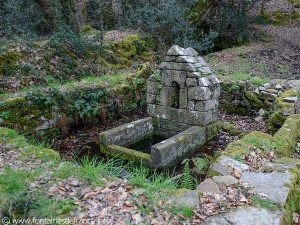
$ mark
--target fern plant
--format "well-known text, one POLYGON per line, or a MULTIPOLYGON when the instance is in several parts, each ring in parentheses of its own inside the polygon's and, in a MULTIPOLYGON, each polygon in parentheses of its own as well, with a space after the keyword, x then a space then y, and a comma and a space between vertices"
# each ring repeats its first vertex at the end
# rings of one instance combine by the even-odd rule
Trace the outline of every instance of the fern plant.
POLYGON ((183 160, 184 166, 183 171, 183 175, 181 179, 181 183, 180 184, 181 188, 189 189, 191 190, 195 188, 195 182, 193 177, 191 173, 191 170, 189 164, 189 160, 185 160, 184 162, 183 160))

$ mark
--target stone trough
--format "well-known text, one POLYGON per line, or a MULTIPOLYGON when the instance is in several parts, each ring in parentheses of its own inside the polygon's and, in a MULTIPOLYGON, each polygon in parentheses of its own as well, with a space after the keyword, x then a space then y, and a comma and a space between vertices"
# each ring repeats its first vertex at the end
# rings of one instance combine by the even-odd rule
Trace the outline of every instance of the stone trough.
POLYGON ((150 167, 157 168, 164 168, 174 165, 193 153, 209 139, 216 135, 217 131, 215 123, 218 119, 218 101, 220 93, 220 84, 218 80, 212 73, 205 61, 198 54, 194 49, 190 48, 185 49, 175 45, 167 53, 163 61, 159 66, 159 70, 148 79, 147 84, 147 112, 149 117, 120 126, 104 132, 100 133, 100 147, 101 151, 109 155, 144 163, 150 167), (142 149, 137 146, 145 146, 142 149))

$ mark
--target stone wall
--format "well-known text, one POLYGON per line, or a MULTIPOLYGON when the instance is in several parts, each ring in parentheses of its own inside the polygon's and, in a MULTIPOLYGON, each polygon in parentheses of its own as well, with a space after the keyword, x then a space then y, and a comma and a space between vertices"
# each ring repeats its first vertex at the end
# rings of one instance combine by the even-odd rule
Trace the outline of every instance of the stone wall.
MULTIPOLYGON (((276 108, 276 104, 280 98, 284 96, 286 97, 284 93, 293 88, 296 92, 300 90, 300 81, 294 80, 287 80, 275 79, 267 83, 263 84, 258 87, 251 83, 251 81, 227 81, 221 82, 220 109, 221 109, 229 113, 232 113, 248 115, 255 115, 262 108, 266 110, 272 111, 276 108)), ((286 114, 286 116, 296 113, 295 112, 286 114)), ((293 101, 296 99, 292 99, 293 101)), ((286 100, 289 101, 289 99, 286 100)))
POLYGON ((190 48, 184 49, 174 45, 168 52, 164 60, 159 66, 158 72, 150 77, 147 83, 147 109, 148 115, 158 119, 158 124, 159 128, 166 131, 175 132, 182 131, 191 126, 205 126, 218 120, 218 100, 220 93, 220 85, 218 80, 212 73, 205 61, 198 54, 194 49, 190 48), (172 126, 167 125, 172 123, 172 126))

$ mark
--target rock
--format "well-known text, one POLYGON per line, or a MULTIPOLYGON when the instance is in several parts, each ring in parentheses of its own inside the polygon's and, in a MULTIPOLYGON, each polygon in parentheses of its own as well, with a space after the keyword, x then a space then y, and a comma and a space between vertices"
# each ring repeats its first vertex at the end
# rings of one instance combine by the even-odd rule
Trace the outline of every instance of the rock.
POLYGON ((281 219, 283 218, 283 214, 284 213, 275 211, 275 212, 267 210, 262 208, 248 207, 243 207, 245 208, 240 208, 227 213, 214 216, 209 218, 204 221, 203 225, 280 225, 281 223, 281 219))
POLYGON ((190 72, 186 75, 190 78, 200 78, 201 76, 202 75, 198 72, 190 72))
POLYGON ((258 88, 256 88, 255 91, 256 94, 259 94, 260 92, 258 88))
POLYGON ((296 103, 298 99, 297 97, 287 97, 283 98, 284 103, 285 102, 292 103, 296 103))
POLYGON ((198 52, 194 49, 190 47, 189 47, 185 49, 185 52, 187 55, 195 57, 198 56, 198 52))
POLYGON ((210 74, 212 73, 211 69, 208 67, 200 67, 202 68, 198 68, 198 71, 205 75, 210 74))
POLYGON ((225 166, 218 163, 215 163, 211 165, 210 169, 213 171, 218 173, 222 175, 230 175, 229 170, 229 168, 225 166))
POLYGON ((132 219, 134 222, 134 224, 141 224, 143 222, 143 218, 142 217, 140 214, 134 214, 133 216, 132 214, 132 219))
POLYGON ((197 189, 203 192, 203 193, 212 194, 212 195, 215 194, 221 194, 221 192, 217 184, 210 178, 209 178, 207 179, 206 179, 197 186, 197 189))
POLYGON ((262 86, 266 89, 267 89, 271 88, 271 84, 267 83, 262 86))
POLYGON ((239 182, 235 177, 228 175, 226 176, 216 176, 212 177, 212 180, 219 186, 223 186, 221 185, 228 186, 229 186, 237 184, 239 182))
POLYGON ((192 87, 197 86, 197 79, 195 78, 187 78, 186 80, 186 84, 188 87, 192 87))
POLYGON ((185 49, 180 47, 177 45, 173 45, 169 51, 167 53, 168 56, 177 56, 182 55, 180 56, 187 55, 186 51, 185 49))
POLYGON ((269 93, 265 91, 261 91, 260 96, 262 99, 267 100, 275 101, 278 96, 275 94, 269 93))
POLYGON ((198 79, 199 85, 199 86, 204 87, 208 87, 210 84, 209 80, 207 78, 203 77, 198 79))
POLYGON ((272 202, 280 204, 282 206, 284 206, 287 198, 288 196, 289 190, 290 189, 286 186, 290 184, 291 174, 287 172, 287 173, 280 172, 266 173, 244 172, 241 177, 240 181, 246 183, 245 186, 248 184, 253 188, 255 192, 265 194, 272 202))
POLYGON ((286 172, 297 167, 297 164, 295 163, 288 163, 290 162, 284 163, 280 162, 276 162, 276 160, 273 162, 264 162, 262 165, 262 166, 264 169, 264 171, 282 172, 286 172))
POLYGON ((266 91, 266 88, 261 86, 257 89, 260 91, 266 91))
POLYGON ((73 178, 70 178, 68 183, 70 183, 68 184, 74 187, 79 187, 80 183, 77 179, 73 178))
POLYGON ((260 116, 264 116, 266 112, 265 111, 262 107, 258 112, 259 117, 260 116))
POLYGON ((226 156, 221 156, 218 161, 218 163, 225 166, 230 168, 230 167, 234 169, 236 171, 240 173, 245 172, 243 171, 247 171, 249 170, 249 166, 245 164, 231 158, 226 156))
POLYGON ((284 89, 283 88, 280 84, 277 84, 275 87, 275 89, 280 90, 284 89))
POLYGON ((255 119, 256 122, 260 122, 264 121, 264 117, 262 116, 257 116, 255 119))
POLYGON ((277 95, 278 94, 278 90, 274 89, 267 89, 266 91, 269 93, 276 94, 277 95))
POLYGON ((176 61, 182 63, 196 63, 197 62, 195 58, 191 56, 178 56, 176 61))
POLYGON ((172 203, 178 205, 183 205, 188 206, 194 208, 196 208, 199 203, 200 203, 199 196, 199 195, 197 191, 185 191, 180 193, 179 194, 178 192, 176 196, 171 198, 169 201, 169 203, 172 203))

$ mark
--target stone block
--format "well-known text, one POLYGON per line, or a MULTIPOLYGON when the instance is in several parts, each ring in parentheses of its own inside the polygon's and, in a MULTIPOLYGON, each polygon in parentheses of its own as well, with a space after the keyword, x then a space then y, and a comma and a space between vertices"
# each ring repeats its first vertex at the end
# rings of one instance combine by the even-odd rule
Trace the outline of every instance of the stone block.
POLYGON ((164 61, 167 62, 176 62, 176 56, 168 56, 168 55, 164 57, 164 61))
POLYGON ((216 99, 210 99, 212 100, 202 101, 198 101, 195 106, 195 109, 199 111, 208 111, 216 108, 218 106, 216 105, 217 103, 216 99))
POLYGON ((181 109, 186 109, 187 107, 187 90, 185 89, 180 89, 180 93, 179 106, 181 109))
POLYGON ((202 58, 204 57, 199 56, 197 57, 196 58, 199 64, 200 63, 203 65, 201 66, 207 67, 208 66, 204 59, 202 58))
POLYGON ((193 125, 203 126, 204 124, 203 125, 204 117, 204 113, 199 111, 187 111, 186 114, 186 119, 188 124, 193 125))
POLYGON ((188 89, 188 99, 197 100, 206 100, 210 99, 211 95, 211 92, 209 88, 207 87, 192 87, 188 89))
POLYGON ((156 115, 156 105, 152 104, 147 104, 147 115, 153 117, 157 116, 156 115))
POLYGON ((167 86, 171 86, 175 83, 172 82, 174 82, 178 83, 181 88, 185 88, 186 79, 187 73, 184 71, 183 71, 166 70, 162 71, 162 81, 163 85, 167 86))
POLYGON ((158 67, 159 69, 164 70, 176 70, 183 71, 196 72, 197 70, 192 63, 182 63, 168 62, 165 62, 161 63, 158 67))
MULTIPOLYGON (((189 110, 195 111, 193 110, 195 110, 195 106, 194 101, 188 101, 187 108, 189 110)), ((299 108, 300 108, 300 107, 299 106, 299 108)))
POLYGON ((210 111, 204 112, 203 119, 203 125, 205 125, 205 126, 213 122, 213 114, 212 110, 208 110, 210 111))
POLYGON ((106 146, 106 147, 113 144, 123 146, 127 146, 127 145, 135 142, 140 140, 144 138, 144 136, 149 135, 153 132, 153 122, 151 117, 147 117, 147 118, 136 121, 130 123, 124 124, 120 126, 101 133, 100 133, 99 137, 101 146, 106 146))
POLYGON ((181 132, 189 128, 189 125, 185 123, 180 123, 176 121, 170 120, 158 119, 158 121, 157 123, 159 128, 176 132, 181 132))
POLYGON ((248 172, 244 172, 241 177, 241 181, 242 183, 246 183, 245 185, 252 187, 257 193, 262 193, 266 195, 272 202, 279 204, 282 206, 284 206, 286 202, 288 196, 289 190, 288 186, 291 182, 292 177, 290 173, 282 172, 262 173, 248 172))
POLYGON ((210 81, 205 77, 200 78, 198 79, 199 85, 199 86, 203 87, 207 87, 210 86, 210 81))
POLYGON ((202 145, 204 144, 206 139, 205 136, 205 128, 194 126, 170 138, 151 147, 151 154, 152 158, 151 159, 153 163, 156 168, 162 168, 169 167, 176 164, 195 151, 202 145))
POLYGON ((190 47, 189 47, 185 49, 185 52, 187 55, 195 57, 198 56, 198 52, 194 49, 190 47))
POLYGON ((155 104, 156 102, 156 97, 158 96, 153 94, 147 93, 147 101, 146 99, 148 105, 149 104, 155 104))
POLYGON ((187 72, 187 77, 192 78, 200 78, 201 76, 202 75, 198 72, 187 72))
POLYGON ((168 56, 176 56, 183 55, 187 55, 187 53, 184 48, 182 48, 177 45, 173 45, 167 53, 168 56))
POLYGON ((265 100, 275 101, 277 97, 277 95, 275 94, 269 93, 265 91, 261 91, 260 95, 258 96, 261 98, 265 100))
POLYGON ((165 106, 169 106, 170 104, 170 97, 171 91, 172 93, 171 87, 165 87, 165 86, 161 88, 159 95, 159 101, 160 99, 159 105, 165 106))
POLYGON ((212 195, 217 194, 221 194, 221 192, 217 184, 210 178, 206 179, 197 186, 197 190, 199 190, 204 193, 212 195))
POLYGON ((177 62, 182 63, 195 63, 197 62, 195 58, 191 56, 178 56, 176 59, 177 62))
POLYGON ((196 69, 204 75, 207 75, 212 73, 211 69, 208 67, 201 67, 196 69))
POLYGON ((149 81, 147 81, 147 93, 152 94, 159 94, 160 86, 161 85, 157 82, 149 81))
POLYGON ((187 87, 191 87, 198 86, 197 83, 197 79, 195 78, 188 78, 187 77, 186 82, 187 87))
POLYGON ((277 211, 271 211, 263 208, 247 207, 241 207, 243 208, 238 208, 234 210, 207 218, 204 222, 203 225, 280 225, 282 224, 283 216, 283 212, 277 211))

